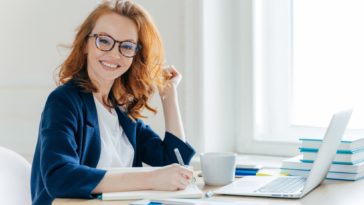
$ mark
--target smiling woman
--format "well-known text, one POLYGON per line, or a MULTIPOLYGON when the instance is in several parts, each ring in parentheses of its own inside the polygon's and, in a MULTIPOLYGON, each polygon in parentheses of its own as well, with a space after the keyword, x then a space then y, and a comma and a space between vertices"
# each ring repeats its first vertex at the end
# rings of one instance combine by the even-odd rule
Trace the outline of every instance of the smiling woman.
POLYGON ((143 106, 154 112, 156 111, 148 105, 148 101, 150 94, 154 92, 155 86, 162 87, 163 83, 161 76, 164 59, 164 54, 162 44, 157 30, 151 20, 149 16, 145 13, 142 19, 135 18, 131 20, 132 15, 141 15, 142 10, 137 10, 123 11, 124 15, 120 15, 115 12, 111 12, 107 6, 101 6, 91 14, 80 27, 79 31, 74 42, 72 52, 61 67, 59 75, 61 83, 65 83, 73 77, 77 79, 81 87, 88 91, 95 91, 99 88, 104 95, 104 99, 98 94, 95 96, 106 105, 108 105, 104 91, 112 90, 111 103, 116 103, 115 100, 122 106, 128 106, 129 113, 133 118, 141 117, 140 111, 143 106), (140 55, 137 55, 136 45, 132 56, 125 56, 121 51, 125 49, 125 42, 133 43, 140 46, 143 45, 140 55), (108 48, 100 47, 101 43, 105 44, 105 40, 109 40, 114 42, 112 47, 108 48), (119 39, 124 42, 122 45, 119 41, 117 49, 113 49, 116 43, 115 39, 119 39), (103 72, 97 69, 100 67, 113 72, 103 72), (111 89, 114 79, 117 85, 111 89), (121 83, 122 80, 127 80, 131 83, 121 83), (113 63, 119 69, 113 69, 113 63), (87 73, 83 66, 88 66, 87 73), (115 78, 123 74, 122 78, 115 78), (87 79, 89 75, 91 81, 87 79), (130 75, 130 79, 126 77, 130 75), (102 87, 98 87, 101 83, 102 87), (124 85, 126 87, 121 90, 124 85), (82 55, 85 53, 89 55, 82 55), (142 84, 140 82, 147 82, 142 84))
POLYGON ((64 197, 71 198, 92 198, 101 193, 110 192, 152 189, 157 190, 174 190, 185 189, 192 176, 192 171, 177 164, 177 160, 173 150, 179 148, 185 165, 189 163, 195 151, 186 141, 178 103, 177 87, 181 79, 181 74, 172 66, 163 70, 164 55, 162 43, 157 30, 147 12, 138 5, 129 1, 104 2, 94 9, 79 28, 69 55, 61 66, 59 74, 59 86, 49 95, 41 117, 38 139, 32 167, 31 183, 33 204, 50 204, 54 198, 64 197), (144 108, 156 113, 156 110, 148 104, 151 97, 157 90, 162 98, 166 132, 163 140, 147 125, 140 119, 144 108), (143 163, 153 166, 165 166, 161 169, 140 173, 128 173, 108 172, 104 168, 117 167, 140 167, 143 163))
POLYGON ((88 37, 88 41, 84 52, 87 54, 87 73, 89 77, 98 89, 98 91, 95 95, 98 100, 106 105, 108 104, 107 99, 108 93, 115 79, 127 72, 131 65, 137 50, 137 46, 134 46, 134 50, 128 51, 134 55, 125 56, 121 51, 126 49, 121 49, 121 43, 118 43, 118 46, 115 46, 116 42, 112 36, 116 36, 116 38, 121 39, 125 42, 129 42, 129 44, 138 41, 138 35, 136 26, 134 22, 128 18, 117 14, 108 14, 99 18, 92 32, 88 37))

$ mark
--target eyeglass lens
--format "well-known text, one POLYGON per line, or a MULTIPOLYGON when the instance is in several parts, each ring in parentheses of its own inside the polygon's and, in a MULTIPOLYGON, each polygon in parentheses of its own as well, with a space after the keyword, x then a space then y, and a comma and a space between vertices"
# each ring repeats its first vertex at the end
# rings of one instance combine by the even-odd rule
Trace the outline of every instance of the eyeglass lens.
MULTIPOLYGON (((112 50, 116 42, 114 39, 108 36, 104 35, 100 35, 96 37, 96 45, 100 50, 104 51, 108 51, 112 50)), ((119 42, 119 52, 123 55, 127 57, 131 57, 135 56, 137 51, 138 51, 138 47, 137 44, 131 42, 125 41, 121 42, 119 42)))

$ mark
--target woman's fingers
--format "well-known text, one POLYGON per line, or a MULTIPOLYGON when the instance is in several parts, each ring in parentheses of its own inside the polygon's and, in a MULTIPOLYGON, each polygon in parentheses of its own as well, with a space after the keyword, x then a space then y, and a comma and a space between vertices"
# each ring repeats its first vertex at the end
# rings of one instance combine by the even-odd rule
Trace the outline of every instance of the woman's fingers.
POLYGON ((171 168, 172 170, 175 174, 174 179, 177 184, 177 188, 178 190, 182 190, 186 188, 189 184, 191 177, 192 179, 193 173, 190 169, 189 169, 185 167, 178 164, 173 164, 171 168))
POLYGON ((166 80, 171 80, 174 84, 178 84, 182 78, 182 76, 178 71, 173 65, 170 65, 165 68, 164 69, 164 76, 166 80))
POLYGON ((189 184, 189 179, 188 181, 184 175, 180 175, 179 179, 178 180, 178 187, 176 187, 180 190, 182 190, 186 188, 189 184))
POLYGON ((163 75, 164 79, 169 80, 172 78, 173 78, 172 72, 171 74, 168 70, 164 70, 163 73, 163 75))
POLYGON ((152 184, 154 185, 153 189, 162 190, 182 190, 186 188, 189 184, 191 179, 193 176, 193 171, 185 167, 178 164, 171 164, 161 169, 154 171, 153 172, 153 176, 154 175, 152 184))

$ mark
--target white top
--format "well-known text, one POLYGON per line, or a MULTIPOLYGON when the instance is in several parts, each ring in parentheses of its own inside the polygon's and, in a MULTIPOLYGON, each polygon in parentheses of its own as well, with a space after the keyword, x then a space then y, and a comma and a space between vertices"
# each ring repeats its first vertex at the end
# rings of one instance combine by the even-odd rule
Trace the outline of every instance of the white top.
POLYGON ((124 131, 119 123, 118 117, 115 109, 111 109, 111 113, 97 100, 95 96, 94 97, 97 112, 101 143, 101 151, 100 158, 98 163, 97 168, 124 167, 132 167, 133 160, 134 156, 134 150, 124 131))

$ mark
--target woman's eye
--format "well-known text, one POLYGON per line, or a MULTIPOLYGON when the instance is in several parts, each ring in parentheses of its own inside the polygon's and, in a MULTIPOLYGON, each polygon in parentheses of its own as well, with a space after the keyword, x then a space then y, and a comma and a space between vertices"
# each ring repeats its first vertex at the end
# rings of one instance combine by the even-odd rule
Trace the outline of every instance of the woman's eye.
POLYGON ((122 44, 121 47, 121 49, 130 50, 134 50, 135 48, 135 46, 131 44, 122 44))
POLYGON ((105 39, 101 39, 100 38, 99 43, 108 45, 111 44, 109 40, 105 39))

